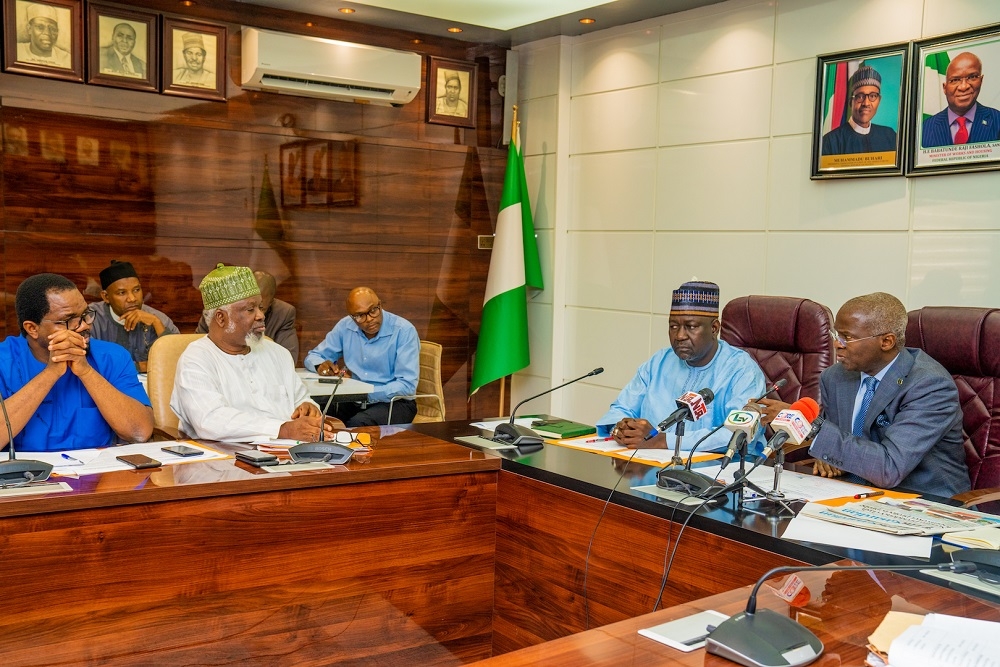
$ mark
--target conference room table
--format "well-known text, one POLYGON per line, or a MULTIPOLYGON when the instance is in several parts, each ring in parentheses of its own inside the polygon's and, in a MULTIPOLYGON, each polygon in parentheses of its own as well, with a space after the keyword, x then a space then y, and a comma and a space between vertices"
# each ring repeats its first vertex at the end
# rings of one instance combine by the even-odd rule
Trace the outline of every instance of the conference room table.
MULTIPOLYGON (((552 641, 584 641, 594 627, 632 634, 619 624, 652 612, 666 563, 687 513, 630 489, 620 468, 607 457, 552 445, 528 455, 486 453, 452 442, 454 436, 479 432, 465 422, 371 428, 376 440, 370 452, 356 455, 347 464, 313 471, 268 472, 231 459, 64 478, 71 491, 31 496, 0 496, 0 553, 3 559, 4 613, 0 621, 0 653, 4 665, 459 665, 492 658, 552 641)), ((676 550, 657 618, 705 605, 727 613, 738 607, 744 588, 773 566, 854 559, 872 564, 914 561, 779 539, 783 520, 742 512, 727 504, 694 513, 676 550)), ((892 575, 902 591, 923 600, 938 595, 960 613, 985 617, 995 599, 977 592, 974 597, 904 575, 892 575)), ((247 446, 208 443, 229 454, 247 446)), ((883 605, 863 611, 868 620, 880 615, 883 605)))

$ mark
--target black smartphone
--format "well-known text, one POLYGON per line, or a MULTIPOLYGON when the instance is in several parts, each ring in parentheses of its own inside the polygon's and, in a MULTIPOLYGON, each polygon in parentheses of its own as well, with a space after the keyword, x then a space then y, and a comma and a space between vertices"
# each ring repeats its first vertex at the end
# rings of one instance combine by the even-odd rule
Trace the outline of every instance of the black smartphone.
POLYGON ((247 450, 235 452, 236 459, 255 467, 278 465, 278 459, 274 454, 262 452, 258 450, 247 450))
POLYGON ((342 377, 319 377, 319 383, 328 384, 342 384, 342 377))
POLYGON ((124 455, 116 456, 117 459, 131 466, 136 469, 156 468, 161 466, 160 462, 145 455, 139 454, 135 454, 133 455, 124 455))
POLYGON ((198 456, 204 454, 203 450, 193 447, 185 445, 178 445, 174 446, 167 446, 161 447, 161 450, 168 453, 183 457, 189 457, 198 456))

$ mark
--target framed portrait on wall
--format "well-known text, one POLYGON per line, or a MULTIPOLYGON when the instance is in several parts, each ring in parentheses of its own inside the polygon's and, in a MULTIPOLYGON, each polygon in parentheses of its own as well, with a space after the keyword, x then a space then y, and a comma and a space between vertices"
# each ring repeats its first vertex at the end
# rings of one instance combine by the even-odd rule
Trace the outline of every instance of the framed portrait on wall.
POLYGON ((427 122, 462 127, 474 128, 476 116, 477 67, 475 63, 441 58, 430 56, 429 61, 426 87, 427 93, 427 122))
POLYGON ((908 119, 912 144, 907 161, 907 176, 1000 169, 1000 24, 988 27, 913 42, 911 60, 913 64, 911 102, 911 112, 908 119))
POLYGON ((159 48, 158 15, 99 4, 89 4, 88 9, 87 33, 88 37, 87 61, 88 83, 140 90, 157 91, 159 78, 159 48))
POLYGON ((225 101, 226 38, 226 27, 164 17, 162 38, 163 92, 168 94, 210 100, 225 101))
POLYGON ((283 144, 280 148, 281 170, 281 205, 286 208, 305 207, 327 207, 352 206, 356 204, 355 169, 355 143, 351 141, 325 140, 300 140, 283 144))
POLYGON ((816 96, 813 130, 811 179, 871 176, 897 176, 903 173, 905 143, 902 130, 904 125, 909 52, 907 44, 896 44, 876 48, 818 56, 817 61, 816 96))
POLYGON ((83 57, 82 0, 3 0, 4 32, 4 71, 72 81, 83 81, 83 57))

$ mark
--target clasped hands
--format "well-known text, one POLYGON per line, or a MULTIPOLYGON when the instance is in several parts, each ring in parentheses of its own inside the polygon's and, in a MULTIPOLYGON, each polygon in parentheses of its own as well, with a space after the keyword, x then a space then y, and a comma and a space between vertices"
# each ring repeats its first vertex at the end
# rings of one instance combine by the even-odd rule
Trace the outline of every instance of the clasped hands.
POLYGON ((282 424, 279 430, 278 438, 300 441, 319 441, 321 425, 323 434, 326 440, 333 438, 337 429, 346 429, 345 425, 341 420, 331 417, 324 417, 320 409, 314 404, 310 402, 304 402, 297 407, 291 415, 290 420, 282 424))
POLYGON ((650 422, 644 419, 624 418, 617 422, 610 432, 610 436, 619 444, 630 449, 647 448, 664 448, 666 444, 666 438, 662 433, 646 441, 646 437, 656 429, 650 422))
MULTIPOLYGON (((763 398, 756 402, 756 406, 759 410, 761 415, 761 423, 766 426, 774 419, 781 410, 790 408, 790 404, 778 400, 763 398)), ((817 459, 813 459, 813 474, 828 478, 838 477, 843 475, 844 471, 817 459)))
POLYGON ((342 367, 335 363, 327 360, 317 366, 317 374, 323 376, 352 377, 351 371, 346 366, 342 367))
POLYGON ((89 338, 74 330, 62 329, 48 336, 49 367, 55 370, 59 377, 63 375, 68 367, 77 377, 82 377, 92 370, 86 357, 89 344, 89 338))

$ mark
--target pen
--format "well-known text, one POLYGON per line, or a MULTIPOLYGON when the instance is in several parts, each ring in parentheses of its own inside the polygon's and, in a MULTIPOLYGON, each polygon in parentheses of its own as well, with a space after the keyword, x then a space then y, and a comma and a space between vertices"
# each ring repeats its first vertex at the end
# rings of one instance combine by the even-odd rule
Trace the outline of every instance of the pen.
POLYGON ((65 453, 61 453, 61 458, 75 463, 79 465, 84 465, 84 462, 80 460, 65 453))
POLYGON ((659 433, 658 429, 654 428, 653 428, 650 433, 646 436, 645 435, 644 441, 647 441, 652 439, 658 435, 659 433))
POLYGON ((862 493, 854 495, 854 499, 862 499, 880 496, 884 495, 885 491, 875 491, 871 492, 862 493))

